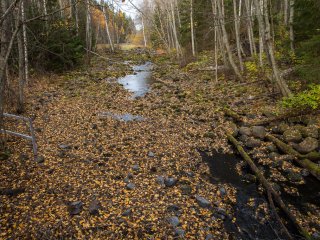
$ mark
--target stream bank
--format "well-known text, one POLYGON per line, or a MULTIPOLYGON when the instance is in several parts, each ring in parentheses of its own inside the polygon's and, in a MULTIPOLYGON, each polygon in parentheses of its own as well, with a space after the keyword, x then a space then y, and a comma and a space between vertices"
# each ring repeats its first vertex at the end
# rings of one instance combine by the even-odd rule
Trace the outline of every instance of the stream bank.
MULTIPOLYGON (((68 238, 109 239, 172 239, 176 238, 195 239, 245 239, 251 238, 270 239, 265 233, 271 229, 273 222, 269 216, 267 203, 255 193, 256 184, 241 183, 233 171, 234 167, 226 164, 227 157, 223 155, 214 158, 225 160, 217 167, 209 165, 199 151, 233 153, 225 138, 224 131, 230 120, 225 117, 220 107, 237 102, 249 109, 263 105, 265 99, 242 98, 243 92, 248 96, 259 91, 254 88, 239 90, 231 79, 220 85, 214 85, 209 75, 185 71, 164 56, 153 56, 146 52, 127 51, 116 54, 111 64, 103 60, 94 58, 89 74, 81 69, 68 74, 44 79, 35 85, 28 97, 27 114, 34 117, 40 153, 44 156, 44 162, 39 164, 34 163, 26 142, 12 138, 8 147, 14 150, 8 159, 2 161, 1 175, 2 188, 20 188, 25 190, 14 196, 0 195, 2 205, 0 209, 1 233, 1 237, 19 239, 27 238, 46 239, 68 238), (132 74, 131 65, 139 65, 148 61, 154 63, 151 91, 143 97, 135 98, 117 82, 118 78, 132 74), (231 173, 235 179, 230 182, 231 174, 219 176, 216 182, 211 178, 220 173, 231 173), (142 116, 143 120, 127 121, 127 113, 132 117, 142 116), (253 228, 245 224, 257 221, 265 223, 263 228, 260 223, 253 228), (253 214, 258 214, 258 219, 252 219, 253 214), (218 167, 226 171, 218 172, 218 167)), ((297 217, 306 225, 310 225, 310 231, 313 235, 317 230, 312 224, 317 223, 316 216, 297 212, 297 217)), ((278 234, 278 229, 272 227, 272 234, 278 234)))

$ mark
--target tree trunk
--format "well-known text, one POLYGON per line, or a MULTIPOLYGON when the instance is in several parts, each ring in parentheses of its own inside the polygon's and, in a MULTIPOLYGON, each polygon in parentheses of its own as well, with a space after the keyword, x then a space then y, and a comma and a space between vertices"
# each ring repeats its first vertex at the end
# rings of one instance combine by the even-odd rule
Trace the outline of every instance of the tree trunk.
POLYGON ((243 78, 236 64, 235 64, 231 50, 230 43, 229 45, 228 35, 225 27, 224 14, 224 7, 223 0, 219 0, 217 6, 218 6, 219 16, 222 33, 222 39, 227 52, 229 62, 235 74, 239 80, 243 81, 243 78))
POLYGON ((290 39, 290 44, 291 50, 294 54, 295 51, 294 44, 294 31, 293 27, 294 19, 294 6, 295 2, 294 0, 290 0, 290 14, 289 23, 290 31, 289 29, 290 39))
POLYGON ((273 71, 274 76, 277 84, 280 90, 282 95, 285 97, 291 96, 291 92, 283 78, 281 77, 276 61, 274 54, 274 48, 273 43, 271 38, 270 29, 269 16, 267 4, 267 0, 264 4, 264 8, 265 12, 264 14, 265 18, 265 38, 268 51, 269 57, 273 71))
POLYGON ((87 49, 86 54, 87 52, 86 57, 87 64, 89 67, 90 61, 90 52, 92 49, 92 36, 91 23, 91 19, 90 4, 89 0, 86 0, 86 51, 87 49))
POLYGON ((235 30, 236 38, 237 50, 239 62, 240 68, 242 72, 243 70, 243 63, 241 53, 240 33, 240 11, 241 7, 239 4, 239 16, 237 10, 237 5, 236 1, 238 0, 233 0, 234 16, 235 30))
MULTIPOLYGON (((23 40, 24 56, 24 63, 25 77, 24 75, 25 84, 28 84, 29 82, 29 69, 28 52, 28 44, 26 28, 26 24, 24 23, 22 25, 23 36, 23 40)), ((23 0, 21 3, 21 19, 23 23, 25 20, 25 6, 23 0)))
POLYGON ((144 42, 144 46, 147 47, 147 43, 145 31, 145 28, 143 16, 141 16, 142 24, 142 29, 144 42))
MULTIPOLYGON (((114 45, 112 41, 109 29, 108 19, 107 14, 107 12, 104 5, 102 8, 104 16, 105 21, 105 25, 108 39, 112 52, 114 52, 114 45)), ((101 0, 101 5, 103 5, 103 0, 101 0)))
POLYGON ((194 27, 193 12, 193 0, 190 0, 190 17, 191 33, 191 38, 192 50, 192 54, 194 58, 196 56, 195 45, 194 27))
MULTIPOLYGON (((17 35, 18 51, 18 58, 19 78, 19 93, 18 100, 17 111, 19 114, 24 112, 24 90, 25 76, 24 49, 23 33, 22 29, 20 29, 17 35)), ((17 19, 16 22, 16 27, 18 28, 22 14, 21 13, 23 6, 23 1, 20 5, 20 7, 16 12, 17 19)))

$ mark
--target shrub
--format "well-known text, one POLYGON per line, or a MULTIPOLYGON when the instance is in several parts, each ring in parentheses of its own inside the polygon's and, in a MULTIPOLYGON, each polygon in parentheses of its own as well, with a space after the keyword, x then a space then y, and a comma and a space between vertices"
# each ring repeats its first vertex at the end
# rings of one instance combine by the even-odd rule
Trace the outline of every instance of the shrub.
POLYGON ((285 108, 287 108, 299 110, 316 110, 320 108, 320 85, 311 85, 309 90, 304 91, 293 96, 288 98, 283 99, 282 104, 285 108))

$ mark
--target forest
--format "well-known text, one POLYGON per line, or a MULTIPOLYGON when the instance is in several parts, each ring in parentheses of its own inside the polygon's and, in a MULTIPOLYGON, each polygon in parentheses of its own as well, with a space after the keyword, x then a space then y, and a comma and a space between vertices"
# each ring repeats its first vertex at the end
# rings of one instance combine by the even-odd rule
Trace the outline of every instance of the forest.
POLYGON ((241 240, 320 239, 320 0, 0 0, 0 239, 222 239, 241 240))

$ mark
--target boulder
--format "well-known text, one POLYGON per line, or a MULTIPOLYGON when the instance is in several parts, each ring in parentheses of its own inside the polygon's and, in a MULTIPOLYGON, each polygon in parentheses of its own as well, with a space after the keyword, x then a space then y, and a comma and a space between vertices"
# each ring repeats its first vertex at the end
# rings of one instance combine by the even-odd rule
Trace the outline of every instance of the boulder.
POLYGON ((252 130, 248 127, 240 127, 239 132, 241 135, 250 136, 252 135, 252 130))
POLYGON ((249 137, 246 141, 245 143, 244 141, 245 146, 249 148, 253 148, 260 147, 262 143, 262 141, 258 139, 252 138, 254 137, 249 137))
POLYGON ((254 126, 252 129, 252 136, 260 139, 264 139, 266 135, 266 132, 264 127, 260 126, 254 126))
POLYGON ((284 138, 286 142, 290 143, 291 142, 297 143, 301 141, 302 140, 302 136, 299 130, 294 128, 289 128, 291 129, 286 130, 283 135, 284 138))
POLYGON ((294 145, 294 148, 299 152, 303 154, 306 154, 311 152, 315 150, 319 147, 319 143, 317 139, 310 137, 306 137, 301 143, 294 145))
POLYGON ((315 125, 309 125, 309 126, 302 128, 301 131, 303 137, 310 137, 318 139, 319 137, 319 130, 317 126, 315 125))
POLYGON ((278 127, 278 129, 279 133, 283 134, 284 132, 290 129, 290 128, 287 124, 283 123, 281 123, 278 127))

